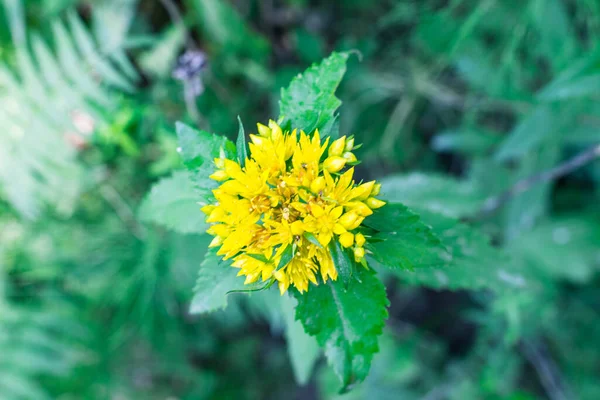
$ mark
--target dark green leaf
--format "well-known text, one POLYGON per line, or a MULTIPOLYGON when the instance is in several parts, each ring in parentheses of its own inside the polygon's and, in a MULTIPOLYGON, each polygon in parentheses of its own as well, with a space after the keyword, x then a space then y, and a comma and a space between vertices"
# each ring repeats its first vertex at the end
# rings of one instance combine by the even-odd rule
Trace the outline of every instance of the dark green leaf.
POLYGON ((276 269, 279 269, 285 267, 291 260, 294 255, 294 249, 292 245, 288 245, 284 251, 283 251, 279 264, 276 269))
POLYGON ((287 89, 283 89, 280 104, 280 114, 287 120, 291 122, 291 126, 309 132, 322 128, 331 122, 337 109, 341 105, 341 101, 335 96, 335 92, 346 71, 346 63, 349 53, 333 53, 318 65, 313 65, 302 74, 294 78, 287 89))
POLYGON ((329 248, 334 264, 345 287, 347 287, 352 277, 355 264, 350 258, 347 252, 341 247, 340 243, 336 240, 332 240, 330 243, 329 248))
POLYGON ((419 217, 402 204, 396 203, 389 203, 364 220, 364 225, 379 231, 372 236, 367 248, 373 253, 373 257, 380 263, 392 269, 413 269, 417 267, 440 264, 447 255, 439 240, 428 225, 424 224, 419 217))
POLYGON ((312 287, 304 294, 295 293, 299 303, 296 309, 296 319, 301 321, 306 332, 315 337, 320 346, 324 347, 328 361, 342 382, 342 391, 350 390, 352 386, 364 380, 368 373, 373 356, 378 350, 378 337, 381 333, 388 314, 386 309, 388 302, 384 286, 373 272, 364 268, 359 268, 355 274, 356 279, 351 280, 347 288, 338 280, 312 287))
POLYGON ((315 235, 309 232, 305 232, 303 235, 309 242, 321 248, 323 248, 323 246, 318 240, 315 235))

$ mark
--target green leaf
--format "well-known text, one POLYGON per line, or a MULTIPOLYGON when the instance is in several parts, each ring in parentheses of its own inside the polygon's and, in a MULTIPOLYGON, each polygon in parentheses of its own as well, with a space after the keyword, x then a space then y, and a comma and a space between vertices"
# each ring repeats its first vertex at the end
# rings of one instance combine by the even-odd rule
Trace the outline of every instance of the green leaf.
MULTIPOLYGON (((410 271, 398 269, 391 270, 397 277, 410 284, 440 289, 450 289, 454 290, 465 289, 488 289, 499 292, 504 292, 509 289, 515 290, 534 287, 534 281, 530 279, 530 275, 521 270, 501 251, 492 247, 487 236, 478 230, 461 223, 454 219, 435 213, 422 212, 421 217, 432 227, 433 231, 442 241, 448 255, 443 262, 410 271)), ((369 259, 370 265, 378 267, 377 260, 369 259)))
POLYGON ((390 203, 375 211, 373 215, 366 218, 363 224, 378 231, 372 237, 366 248, 371 251, 375 260, 391 269, 406 269, 411 270, 418 267, 440 264, 447 255, 439 240, 429 227, 421 221, 419 216, 411 211, 404 205, 397 203, 390 203))
POLYGON ((215 187, 207 177, 212 173, 214 159, 219 157, 223 151, 226 157, 232 159, 235 153, 235 145, 225 137, 220 135, 212 134, 202 130, 197 130, 181 122, 177 122, 176 127, 179 143, 179 150, 185 165, 192 173, 192 179, 199 188, 215 187))
POLYGON ((537 146, 544 141, 546 137, 554 132, 556 121, 555 114, 549 106, 543 105, 538 107, 525 118, 514 128, 503 142, 496 154, 496 159, 502 161, 521 156, 537 146))
POLYGON ((141 220, 158 224, 184 234, 193 233, 204 233, 207 227, 205 221, 205 215, 201 212, 199 202, 202 198, 192 185, 187 171, 175 171, 171 177, 164 178, 154 185, 142 202, 139 211, 139 216, 141 220))
POLYGON ((335 267, 338 272, 344 287, 348 287, 349 282, 352 278, 354 267, 353 259, 352 261, 346 251, 341 247, 340 243, 336 240, 332 240, 330 243, 329 248, 335 267))
POLYGON ((442 132, 434 137, 432 143, 432 148, 439 152, 457 152, 469 156, 483 156, 500 141, 501 136, 483 129, 471 129, 463 128, 461 129, 449 130, 442 132))
POLYGON ((485 197, 477 185, 470 181, 456 179, 452 177, 439 174, 414 172, 409 174, 394 175, 381 179, 382 190, 381 197, 391 202, 400 202, 410 207, 427 210, 454 217, 468 216, 480 207, 485 197))
POLYGON ((190 307, 190 313, 206 313, 227 307, 227 296, 230 291, 237 290, 250 290, 254 287, 250 285, 244 285, 244 279, 237 276, 238 269, 231 266, 229 262, 224 261, 210 249, 200 267, 199 274, 194 291, 194 295, 190 307))
POLYGON ((244 128, 240 117, 238 116, 239 125, 239 129, 236 144, 237 154, 237 158, 241 166, 244 167, 245 161, 248 157, 248 153, 245 135, 244 128))
POLYGON ((308 232, 304 232, 303 236, 311 243, 321 248, 323 248, 323 246, 318 240, 316 236, 312 233, 308 232))
POLYGON ((535 269, 539 275, 549 276, 555 279, 565 279, 578 284, 583 284, 589 281, 597 270, 598 262, 600 258, 600 226, 597 214, 578 214, 556 217, 551 220, 544 221, 531 231, 523 233, 518 239, 511 242, 508 250, 527 260, 535 269))
POLYGON ((333 53, 318 65, 314 64, 303 73, 294 78, 287 89, 283 89, 280 102, 280 112, 283 117, 290 122, 292 127, 309 132, 325 127, 328 123, 332 123, 335 116, 335 112, 342 103, 334 94, 345 73, 349 53, 334 53, 333 53))
POLYGON ((317 342, 314 337, 308 335, 305 331, 301 323, 295 319, 295 311, 297 304, 297 300, 289 295, 282 295, 280 304, 286 328, 285 333, 287 344, 288 353, 290 358, 296 380, 298 384, 303 385, 307 384, 310 378, 314 366, 320 355, 320 349, 317 342))
POLYGON ((288 245, 283 252, 278 266, 277 265, 277 269, 279 269, 285 267, 292 259, 294 255, 294 246, 290 245, 288 245))
POLYGON ((324 347, 328 361, 342 382, 342 392, 350 390, 352 386, 364 380, 368 373, 373 356, 378 350, 378 337, 381 333, 388 314, 386 308, 389 304, 383 284, 372 271, 360 267, 355 273, 356 279, 351 280, 347 288, 338 280, 312 287, 304 294, 295 293, 297 299, 296 318, 301 321, 306 332, 315 337, 320 346, 324 347))

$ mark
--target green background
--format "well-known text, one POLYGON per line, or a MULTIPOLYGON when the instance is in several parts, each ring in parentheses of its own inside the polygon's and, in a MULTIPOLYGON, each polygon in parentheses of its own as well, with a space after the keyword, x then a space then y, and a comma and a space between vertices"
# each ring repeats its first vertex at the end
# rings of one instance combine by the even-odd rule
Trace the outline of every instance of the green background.
POLYGON ((168 14, 163 2, 151 0, 3 0, 0 4, 0 399, 222 399, 336 398, 339 383, 321 356, 313 369, 288 352, 283 318, 269 306, 277 293, 230 296, 228 309, 201 316, 189 315, 188 308, 208 238, 194 233, 204 226, 193 192, 178 171, 166 191, 187 194, 181 198, 153 198, 155 208, 144 201, 153 184, 184 167, 178 155, 175 120, 236 139, 239 115, 250 133, 256 123, 278 115, 279 92, 293 77, 334 50, 353 50, 338 96, 343 101, 339 119, 341 133, 356 136, 359 178, 383 180, 385 198, 411 206, 439 234, 453 243, 459 257, 445 268, 384 273, 390 305, 387 324, 367 380, 341 399, 600 399, 600 212, 599 205, 600 163, 593 161, 552 181, 535 183, 523 193, 511 197, 492 213, 481 212, 486 202, 524 178, 549 170, 600 142, 600 4, 596 0, 312 1, 239 1, 193 0, 166 2, 180 11, 168 14), (202 49, 208 62, 199 76, 203 92, 186 100, 184 83, 171 76, 179 55, 192 48, 202 49), (303 386, 294 377, 309 377, 303 386), (486 234, 496 249, 486 247, 486 234))

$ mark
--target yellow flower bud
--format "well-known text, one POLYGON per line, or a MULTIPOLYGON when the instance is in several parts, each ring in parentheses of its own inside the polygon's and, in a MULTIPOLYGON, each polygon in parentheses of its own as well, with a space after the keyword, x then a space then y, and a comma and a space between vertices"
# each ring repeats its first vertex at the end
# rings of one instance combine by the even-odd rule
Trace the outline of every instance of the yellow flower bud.
POLYGON ((356 190, 357 193, 355 198, 358 200, 365 200, 370 197, 372 191, 375 184, 375 181, 369 181, 357 187, 356 190))
POLYGON ((350 225, 348 230, 352 230, 358 228, 363 221, 364 221, 365 217, 358 217, 355 222, 351 225, 350 225))
POLYGON ((363 247, 356 247, 353 252, 354 254, 355 260, 356 262, 360 262, 364 257, 365 253, 365 251, 363 247))
POLYGON ((217 181, 223 181, 228 179, 229 177, 227 173, 223 170, 218 170, 209 176, 210 179, 217 181))
POLYGON ((215 205, 210 205, 210 204, 202 207, 201 210, 205 215, 210 215, 212 212, 216 207, 215 205))
POLYGON ((358 232, 355 236, 355 241, 357 246, 359 247, 363 247, 366 241, 366 240, 363 234, 359 233, 358 232))
POLYGON ((254 144, 257 146, 262 146, 265 142, 266 141, 264 137, 259 136, 251 134, 249 136, 253 144, 254 144))
POLYGON ((348 152, 352 151, 354 147, 354 143, 355 141, 353 136, 352 136, 346 141, 344 150, 348 152))
POLYGON ((273 120, 269 120, 268 127, 270 128, 271 132, 271 137, 274 141, 281 137, 283 134, 281 127, 274 121, 273 120))
POLYGON ((385 205, 387 203, 384 201, 380 200, 373 197, 371 197, 366 200, 366 202, 367 206, 372 209, 377 209, 385 205))
POLYGON ((344 153, 343 153, 342 157, 346 159, 348 163, 353 163, 357 162, 357 157, 351 152, 346 152, 344 153))
POLYGON ((347 248, 353 245, 354 241, 354 236, 351 232, 346 232, 339 236, 339 241, 341 245, 345 248, 347 248))
POLYGON ((257 126, 259 135, 266 137, 269 137, 271 133, 271 129, 268 127, 260 123, 257 123, 257 126))
POLYGON ((346 204, 347 207, 349 207, 359 215, 365 217, 370 215, 373 213, 370 207, 368 207, 365 203, 358 201, 354 201, 346 204))
POLYGON ((342 215, 338 221, 345 229, 350 230, 353 225, 356 221, 358 217, 358 215, 354 212, 348 212, 343 215, 342 215))
POLYGON ((329 156, 341 156, 344 150, 346 138, 346 136, 344 136, 336 140, 330 145, 328 153, 329 156))
POLYGON ((323 163, 323 169, 328 171, 330 173, 334 173, 340 171, 345 165, 347 160, 341 157, 337 156, 331 156, 326 159, 323 163))
POLYGON ((224 168, 224 158, 216 158, 215 157, 214 162, 216 166, 216 167, 221 169, 224 168))
POLYGON ((206 221, 207 223, 216 222, 222 221, 225 216, 226 216, 226 212, 224 209, 220 208, 216 208, 208 215, 207 216, 206 221))
POLYGON ((219 246, 222 244, 224 239, 223 238, 219 236, 215 236, 212 240, 208 247, 210 248, 214 247, 219 246))
POLYGON ((373 196, 377 196, 380 192, 381 188, 381 183, 376 183, 373 188, 371 195, 373 196))
POLYGON ((325 187, 326 185, 326 181, 324 177, 320 176, 313 180, 313 181, 310 186, 311 191, 315 194, 319 194, 325 187))

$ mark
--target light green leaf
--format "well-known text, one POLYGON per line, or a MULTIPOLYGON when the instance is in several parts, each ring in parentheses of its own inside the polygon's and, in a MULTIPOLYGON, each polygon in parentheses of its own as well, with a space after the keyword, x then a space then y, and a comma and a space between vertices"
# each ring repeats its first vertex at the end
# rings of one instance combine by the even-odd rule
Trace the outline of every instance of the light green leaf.
POLYGON ((558 217, 541 223, 534 229, 519 236, 518 240, 512 241, 509 248, 511 253, 515 253, 529 262, 532 267, 542 275, 558 279, 566 279, 572 282, 582 284, 588 282, 597 270, 600 263, 600 218, 593 214, 581 214, 558 217))
POLYGON ((439 152, 457 152, 469 156, 485 155, 490 149, 500 141, 501 137, 494 133, 479 129, 458 129, 456 130, 449 130, 442 132, 434 137, 432 143, 432 148, 439 152))
POLYGON ((189 178, 189 173, 186 171, 175 171, 171 177, 164 178, 152 187, 151 191, 147 194, 142 203, 139 210, 139 216, 143 221, 155 223, 184 234, 193 233, 204 233, 207 227, 205 221, 205 216, 201 211, 198 202, 203 199, 193 187, 189 178))
POLYGON ((281 309, 286 327, 285 334, 288 352, 291 362, 296 380, 300 385, 304 385, 308 383, 314 366, 320 355, 320 349, 316 340, 305 332, 301 323, 295 319, 295 311, 297 304, 297 300, 289 295, 280 296, 281 302, 281 309))
POLYGON ((540 95, 540 99, 546 101, 565 100, 588 96, 595 96, 600 90, 600 74, 596 73, 591 75, 581 77, 568 82, 566 82, 559 86, 557 85, 551 88, 553 90, 544 90, 540 95))
POLYGON ((373 258, 386 267, 393 269, 412 269, 441 263, 445 254, 445 250, 441 245, 440 241, 433 233, 430 227, 423 223, 418 216, 403 205, 398 203, 390 203, 375 211, 373 215, 366 218, 363 224, 378 231, 369 241, 367 249, 371 251, 373 258))
POLYGON ((306 332, 315 337, 320 346, 324 347, 328 361, 342 382, 342 391, 350 390, 352 386, 364 380, 368 373, 373 356, 378 350, 378 337, 381 333, 388 314, 386 308, 389 304, 383 284, 372 271, 362 268, 355 272, 356 279, 352 280, 346 289, 340 280, 312 287, 304 294, 295 293, 299 303, 296 309, 296 319, 301 321, 306 332))
POLYGON ((165 77, 169 75, 177 57, 178 53, 185 43, 185 31, 183 27, 179 25, 173 25, 164 32, 152 48, 142 53, 139 58, 139 62, 143 69, 154 76, 159 77, 165 77))
POLYGON ((206 313, 227 307, 227 298, 228 292, 235 290, 240 290, 251 289, 250 285, 245 287, 243 278, 237 276, 238 269, 230 266, 230 263, 222 261, 220 257, 216 255, 214 251, 209 251, 206 255, 200 267, 199 274, 194 291, 194 295, 190 307, 190 313, 206 313))
POLYGON ((496 155, 496 159, 502 161, 518 157, 530 151, 541 143, 550 135, 555 134, 556 121, 555 114, 549 106, 543 105, 538 107, 525 117, 509 134, 497 151, 496 155))
POLYGON ((345 73, 349 53, 334 53, 333 53, 318 65, 314 64, 303 73, 294 78, 287 89, 283 89, 280 102, 280 115, 291 123, 292 128, 297 128, 309 132, 325 127, 328 123, 332 123, 337 109, 342 102, 335 96, 335 92, 345 73))

